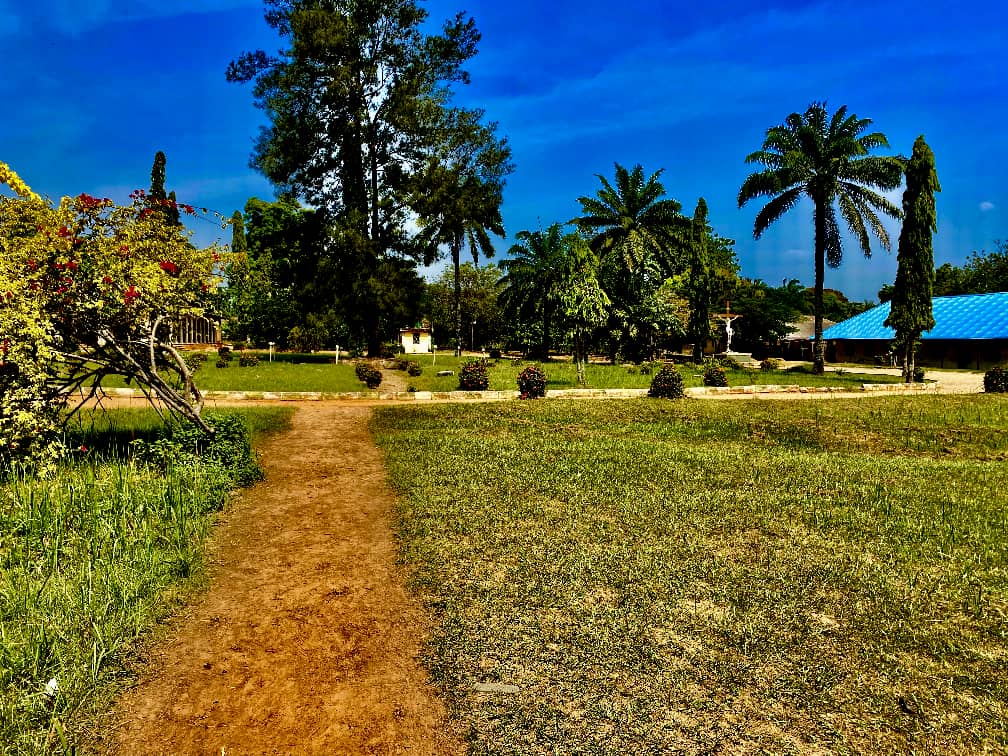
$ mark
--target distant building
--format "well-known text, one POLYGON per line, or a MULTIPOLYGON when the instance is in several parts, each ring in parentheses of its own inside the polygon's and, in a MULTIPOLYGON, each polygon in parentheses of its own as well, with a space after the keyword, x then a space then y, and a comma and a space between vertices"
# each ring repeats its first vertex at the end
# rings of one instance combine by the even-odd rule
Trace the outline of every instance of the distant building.
MULTIPOLYGON (((935 327, 923 334, 916 358, 918 364, 935 367, 966 368, 980 369, 1008 361, 1008 291, 999 293, 937 297, 932 300, 935 327)), ((885 362, 891 351, 891 343, 895 336, 894 330, 883 325, 890 312, 890 303, 885 303, 825 330, 823 336, 835 349, 835 362, 885 362)))
MULTIPOLYGON (((792 331, 780 340, 780 356, 790 360, 806 360, 811 361, 813 357, 813 348, 815 320, 813 315, 807 315, 797 321, 786 323, 792 331)), ((823 330, 835 325, 834 321, 823 318, 823 330)))
POLYGON ((432 348, 432 328, 425 324, 421 324, 411 328, 404 328, 399 330, 400 343, 405 353, 410 354, 426 354, 431 352, 432 348))
POLYGON ((220 321, 202 316, 192 315, 182 315, 172 326, 172 343, 178 346, 193 347, 219 347, 222 343, 221 325, 220 321))

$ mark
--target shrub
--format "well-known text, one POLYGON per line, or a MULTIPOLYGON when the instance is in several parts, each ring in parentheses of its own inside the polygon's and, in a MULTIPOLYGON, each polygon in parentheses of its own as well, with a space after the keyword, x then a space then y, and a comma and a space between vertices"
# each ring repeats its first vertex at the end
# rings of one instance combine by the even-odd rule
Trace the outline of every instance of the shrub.
POLYGON ((742 365, 734 358, 727 356, 719 359, 718 364, 726 370, 738 370, 742 368, 742 365))
POLYGON ((986 371, 984 378, 984 391, 990 393, 1008 393, 1008 368, 1001 366, 995 366, 986 371))
POLYGON ((226 368, 230 365, 230 361, 223 358, 219 358, 216 363, 216 367, 220 369, 221 368, 226 368))
POLYGON ((663 366, 651 381, 648 396, 655 398, 680 399, 685 396, 683 377, 675 365, 669 365, 663 366))
POLYGON ((423 371, 422 367, 416 362, 410 360, 406 369, 409 376, 414 377, 420 376, 423 371))
POLYGON ((238 363, 239 367, 257 367, 260 361, 258 356, 254 354, 242 352, 239 356, 238 363))
POLYGON ((783 360, 776 358, 765 358, 760 363, 760 370, 764 372, 772 372, 781 370, 784 364, 783 360))
POLYGON ((358 379, 364 383, 370 389, 375 389, 379 387, 382 381, 382 375, 379 370, 366 363, 358 363, 355 371, 358 379))
POLYGON ((214 430, 214 435, 208 435, 194 425, 187 423, 174 423, 167 425, 157 438, 149 442, 142 440, 134 441, 132 445, 139 460, 147 464, 163 469, 169 469, 175 466, 193 464, 200 460, 220 465, 235 484, 246 486, 263 479, 264 473, 252 448, 250 431, 241 416, 234 413, 207 413, 204 418, 214 430))
POLYGON ((232 349, 228 346, 225 345, 218 348, 218 354, 219 360, 226 362, 230 362, 233 358, 232 349))
POLYGON ((502 353, 500 348, 496 347, 492 347, 489 351, 489 358, 496 360, 500 360, 502 357, 502 353))
POLYGON ((207 360, 207 355, 202 352, 195 352, 184 356, 185 363, 190 371, 194 372, 198 371, 207 360))
POLYGON ((517 377, 517 385, 522 399, 532 399, 544 397, 546 393, 546 387, 547 381, 546 376, 542 369, 537 365, 530 365, 523 370, 517 377))
POLYGON ((704 369, 703 378, 703 385, 713 387, 724 387, 728 386, 727 374, 723 366, 711 364, 704 369))
POLYGON ((487 365, 485 359, 470 359, 463 364, 460 370, 459 379, 459 389, 467 391, 479 391, 488 390, 489 382, 487 371, 487 365))
POLYGON ((642 375, 651 375, 653 370, 652 366, 646 363, 639 366, 639 373, 642 375))
POLYGON ((919 366, 915 366, 912 377, 914 382, 919 383, 923 383, 925 379, 925 372, 924 368, 919 366))
POLYGON ((638 371, 636 366, 631 365, 626 368, 627 372, 627 374, 633 375, 637 374, 638 371))

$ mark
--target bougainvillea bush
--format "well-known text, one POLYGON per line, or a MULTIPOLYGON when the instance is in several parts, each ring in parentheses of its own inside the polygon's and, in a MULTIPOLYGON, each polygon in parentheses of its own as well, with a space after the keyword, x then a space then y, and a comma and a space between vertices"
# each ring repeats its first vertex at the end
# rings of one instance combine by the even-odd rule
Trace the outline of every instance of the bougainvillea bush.
POLYGON ((169 200, 155 200, 139 189, 126 207, 87 194, 63 198, 56 204, 35 194, 10 167, 0 161, 0 470, 21 457, 44 459, 58 453, 57 432, 64 417, 96 392, 105 376, 121 375, 172 411, 211 431, 200 418, 202 399, 183 356, 171 346, 170 325, 184 315, 203 315, 217 293, 222 254, 217 248, 199 249, 190 243, 185 228, 172 220, 171 208, 195 215, 196 208, 169 200))
POLYGON ((547 381, 545 374, 538 365, 530 365, 523 370, 517 377, 517 385, 522 399, 532 399, 545 397, 547 381))
POLYGON ((1000 366, 995 366, 986 371, 984 378, 984 390, 988 393, 1004 393, 1008 392, 1008 367, 1000 366))
POLYGON ((470 359, 463 364, 460 369, 459 380, 459 389, 469 391, 483 391, 488 389, 489 383, 489 379, 486 360, 482 359, 470 359))
POLYGON ((658 373, 653 378, 649 389, 648 396, 655 398, 680 399, 685 397, 684 380, 676 365, 664 365, 658 373))

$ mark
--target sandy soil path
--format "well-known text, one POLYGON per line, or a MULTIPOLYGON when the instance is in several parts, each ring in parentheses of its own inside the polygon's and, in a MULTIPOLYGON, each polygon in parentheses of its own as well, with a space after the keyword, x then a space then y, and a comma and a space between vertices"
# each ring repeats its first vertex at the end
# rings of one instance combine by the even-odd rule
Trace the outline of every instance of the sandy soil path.
POLYGON ((268 480, 243 494, 214 534, 212 584, 204 599, 176 620, 169 639, 156 650, 141 683, 122 700, 123 723, 114 740, 120 755, 137 754, 454 754, 463 752, 417 658, 426 623, 422 611, 405 592, 389 525, 391 499, 380 457, 367 432, 368 406, 321 403, 300 405, 291 432, 273 439, 263 450, 268 480))

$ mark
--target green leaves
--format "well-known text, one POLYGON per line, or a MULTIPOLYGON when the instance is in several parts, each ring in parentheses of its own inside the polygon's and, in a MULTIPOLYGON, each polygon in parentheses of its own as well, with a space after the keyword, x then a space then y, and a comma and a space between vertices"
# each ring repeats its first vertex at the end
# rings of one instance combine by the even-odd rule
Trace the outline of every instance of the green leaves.
POLYGON ((890 244, 888 235, 876 211, 894 218, 902 217, 900 210, 873 189, 890 190, 899 185, 902 175, 901 158, 868 155, 871 150, 889 145, 885 135, 880 132, 862 133, 873 123, 868 119, 859 119, 842 106, 830 117, 825 103, 811 103, 803 114, 791 113, 783 123, 768 130, 761 150, 749 154, 744 162, 762 164, 766 168, 748 176, 740 188, 737 199, 739 209, 757 197, 771 197, 755 218, 753 235, 757 240, 765 230, 796 205, 802 194, 811 198, 814 207, 815 249, 816 335, 815 363, 820 370, 823 362, 821 336, 824 263, 836 268, 841 263, 843 250, 835 209, 836 204, 866 258, 871 254, 869 230, 887 250, 890 244))

